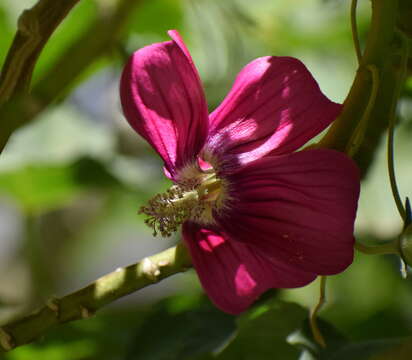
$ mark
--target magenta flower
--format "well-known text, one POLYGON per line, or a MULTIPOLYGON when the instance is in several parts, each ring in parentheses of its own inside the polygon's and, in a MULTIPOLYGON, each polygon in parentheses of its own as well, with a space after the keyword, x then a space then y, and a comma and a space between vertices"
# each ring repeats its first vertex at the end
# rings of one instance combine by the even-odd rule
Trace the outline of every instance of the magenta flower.
POLYGON ((294 152, 329 125, 340 112, 341 107, 324 96, 310 73, 299 60, 289 57, 261 57, 249 63, 238 75, 232 89, 219 107, 209 115, 200 79, 186 46, 176 31, 169 31, 172 41, 154 44, 136 51, 131 57, 122 74, 120 90, 124 113, 131 126, 150 143, 164 161, 166 174, 175 184, 165 193, 156 196, 140 211, 148 215, 147 223, 156 231, 167 237, 182 224, 183 237, 203 287, 213 302, 222 310, 234 314, 242 312, 268 288, 290 288, 303 286, 314 280, 317 275, 331 275, 343 271, 353 260, 353 229, 359 191, 359 176, 357 166, 341 152, 325 149, 316 149, 294 152))

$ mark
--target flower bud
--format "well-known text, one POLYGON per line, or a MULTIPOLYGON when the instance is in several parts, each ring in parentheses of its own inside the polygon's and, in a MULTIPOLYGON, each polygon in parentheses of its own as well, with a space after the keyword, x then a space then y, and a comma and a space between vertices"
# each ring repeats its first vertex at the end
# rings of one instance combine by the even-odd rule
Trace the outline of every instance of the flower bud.
POLYGON ((409 224, 401 234, 399 238, 399 248, 401 256, 403 260, 407 265, 412 266, 412 224, 409 224))

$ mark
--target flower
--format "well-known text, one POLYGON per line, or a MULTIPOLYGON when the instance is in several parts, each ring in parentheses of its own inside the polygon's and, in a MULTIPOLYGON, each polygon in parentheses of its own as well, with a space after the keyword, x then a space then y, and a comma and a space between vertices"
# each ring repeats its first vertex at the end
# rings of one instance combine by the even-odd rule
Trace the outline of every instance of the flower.
POLYGON ((294 152, 327 127, 339 114, 341 107, 324 96, 310 73, 299 60, 289 57, 262 57, 251 62, 239 73, 230 92, 219 107, 209 115, 199 76, 188 51, 177 31, 168 31, 172 40, 147 46, 135 52, 125 67, 121 78, 120 95, 125 116, 132 127, 151 144, 164 161, 164 172, 175 183, 166 193, 157 195, 140 210, 148 216, 147 223, 157 232, 167 237, 182 224, 183 237, 202 285, 213 302, 224 311, 235 314, 244 311, 265 291, 271 288, 290 288, 303 286, 314 280, 317 275, 331 275, 341 272, 350 265, 353 259, 353 229, 359 191, 359 173, 354 163, 342 153, 328 149, 312 149, 294 152))

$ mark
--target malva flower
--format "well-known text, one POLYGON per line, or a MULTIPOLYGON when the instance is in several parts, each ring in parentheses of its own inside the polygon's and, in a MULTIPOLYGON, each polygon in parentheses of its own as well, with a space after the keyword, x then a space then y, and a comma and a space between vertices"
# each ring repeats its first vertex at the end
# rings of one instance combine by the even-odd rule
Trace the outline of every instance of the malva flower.
POLYGON ((331 101, 322 93, 313 77, 299 60, 289 57, 262 57, 251 62, 239 73, 231 90, 220 106, 209 115, 200 79, 189 52, 177 31, 168 31, 172 40, 144 47, 132 55, 123 72, 120 87, 121 101, 125 116, 132 127, 154 148, 164 161, 164 172, 175 183, 167 192, 155 196, 140 210, 148 216, 146 222, 157 232, 167 237, 182 225, 183 238, 203 287, 213 302, 223 311, 234 314, 244 311, 264 292, 271 288, 291 288, 304 286, 320 275, 331 275, 341 272, 350 265, 353 259, 353 230, 359 192, 359 175, 356 165, 342 153, 327 149, 311 149, 295 152, 310 139, 327 127, 339 114, 342 106, 331 101))

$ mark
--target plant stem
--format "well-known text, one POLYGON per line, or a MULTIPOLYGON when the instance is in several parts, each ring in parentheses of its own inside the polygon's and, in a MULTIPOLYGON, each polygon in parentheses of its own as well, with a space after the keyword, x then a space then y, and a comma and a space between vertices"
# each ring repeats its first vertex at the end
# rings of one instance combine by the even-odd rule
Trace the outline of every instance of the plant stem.
POLYGON ((321 309, 324 305, 326 301, 326 286, 327 276, 320 276, 320 286, 319 299, 317 305, 313 309, 310 314, 309 320, 313 336, 315 340, 321 347, 326 348, 326 343, 317 323, 317 316, 321 309))
POLYGON ((142 3, 142 0, 117 0, 115 4, 112 8, 101 13, 87 28, 80 37, 70 45, 67 48, 59 57, 44 76, 33 88, 33 94, 39 102, 36 113, 31 114, 32 118, 45 108, 58 97, 68 91, 71 86, 79 80, 79 76, 92 64, 104 55, 108 55, 118 47, 125 24, 132 14, 134 9, 142 3), (65 68, 65 72, 60 70, 65 68))
MULTIPOLYGON (((395 173, 394 156, 394 134, 396 118, 396 112, 397 104, 398 103, 394 102, 390 113, 388 131, 387 154, 388 171, 391 188, 394 200, 399 213, 402 219, 405 220, 406 214, 397 184, 395 173)), ((400 36, 402 43, 402 48, 401 63, 396 91, 395 94, 396 98, 400 97, 401 92, 404 82, 407 71, 407 68, 409 52, 408 39, 404 35, 400 34, 400 36)))
POLYGON ((100 308, 122 297, 177 273, 185 271, 191 266, 191 261, 185 246, 181 243, 175 246, 155 255, 148 257, 137 263, 117 270, 104 276, 82 289, 61 298, 50 299, 44 307, 33 313, 16 321, 12 322, 0 327, 0 351, 9 351, 18 346, 32 342, 51 328, 58 324, 90 317, 100 308))
POLYGON ((391 241, 391 242, 373 246, 365 245, 361 243, 357 242, 355 244, 355 249, 365 254, 370 255, 374 255, 395 254, 399 254, 399 250, 396 242, 391 241))
MULTIPOLYGON (((11 98, 15 97, 12 103, 19 104, 18 98, 28 93, 34 67, 41 52, 54 31, 70 11, 80 0, 39 0, 33 7, 24 11, 19 18, 18 23, 18 28, 12 44, 7 55, 0 76, 0 107, 8 102, 11 98)), ((20 124, 11 124, 7 115, 10 109, 6 109, 8 110, 0 115, 0 152, 1 152, 11 134, 20 124)), ((16 115, 14 118, 19 119, 16 115)))
POLYGON ((359 122, 348 143, 347 147, 345 151, 350 157, 354 157, 363 141, 364 140, 367 127, 370 117, 372 111, 375 105, 377 95, 379 87, 379 74, 377 69, 375 65, 367 65, 366 68, 370 71, 372 78, 372 87, 369 99, 365 110, 359 122))
MULTIPOLYGON (((320 147, 332 148, 344 152, 348 147, 348 145, 364 113, 368 103, 372 89, 372 78, 371 73, 367 66, 375 66, 380 76, 380 90, 384 89, 386 80, 382 75, 385 73, 388 57, 388 53, 391 53, 391 47, 394 36, 398 14, 398 0, 372 0, 372 18, 370 31, 367 39, 364 53, 352 86, 348 95, 345 100, 343 110, 319 144, 320 147)), ((378 92, 376 103, 379 103, 380 92, 378 92)))
POLYGON ((361 62, 362 56, 361 51, 357 26, 356 12, 357 6, 357 0, 352 0, 351 3, 351 26, 353 41, 358 62, 358 66, 361 62))
POLYGON ((0 77, 0 105, 10 99, 10 97, 19 92, 26 92, 30 83, 34 67, 39 55, 53 32, 70 11, 80 0, 62 0, 58 1, 50 0, 39 0, 33 7, 24 11, 21 15, 18 21, 18 29, 6 58, 0 77))
MULTIPOLYGON (((125 24, 133 13, 133 9, 141 4, 142 0, 117 0, 114 5, 105 11, 93 21, 80 37, 70 45, 67 48, 50 68, 41 80, 35 84, 29 95, 28 90, 30 83, 33 69, 38 56, 48 38, 40 32, 32 31, 31 40, 26 43, 16 42, 20 31, 18 30, 15 40, 6 60, 0 80, 0 105, 4 104, 0 109, 0 153, 7 143, 10 136, 16 129, 32 121, 35 117, 73 85, 87 68, 99 58, 117 47, 125 24), (31 72, 26 71, 19 77, 20 66, 27 69, 29 61, 31 72), (35 45, 40 48, 35 48, 36 56, 32 56, 30 52, 35 45), (12 124, 8 119, 15 119, 12 124), (23 47, 24 51, 18 47, 23 47)), ((53 1, 53 5, 47 14, 43 14, 45 5, 40 7, 39 3, 46 3, 50 0, 40 0, 35 7, 39 6, 41 10, 31 11, 30 22, 40 24, 44 21, 52 23, 57 27, 63 18, 58 21, 48 17, 63 16, 52 11, 54 6, 63 12, 63 5, 69 1, 53 1)), ((72 4, 81 0, 72 0, 72 4)))

